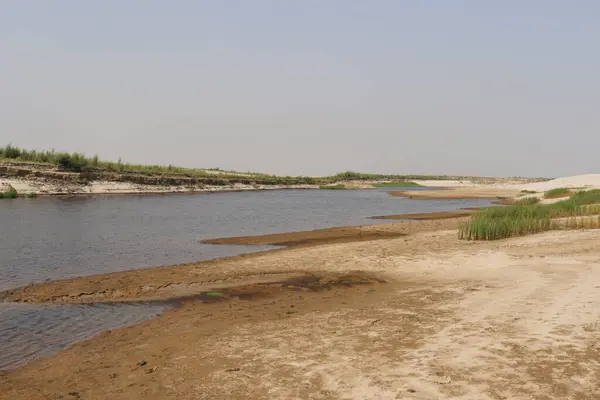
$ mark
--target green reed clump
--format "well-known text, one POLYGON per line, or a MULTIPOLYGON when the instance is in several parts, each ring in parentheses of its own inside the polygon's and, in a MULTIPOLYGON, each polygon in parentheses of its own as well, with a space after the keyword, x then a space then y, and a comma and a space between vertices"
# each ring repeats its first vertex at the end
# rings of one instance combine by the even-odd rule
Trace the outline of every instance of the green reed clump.
POLYGON ((324 185, 320 186, 320 189, 329 190, 345 190, 346 188, 347 187, 343 184, 338 184, 336 185, 324 185))
POLYGON ((12 190, 10 191, 4 192, 0 192, 0 199, 13 199, 18 197, 18 193, 16 191, 12 190))
POLYGON ((555 229, 558 225, 553 219, 557 218, 590 216, 600 214, 600 190, 591 190, 574 193, 570 198, 551 204, 537 204, 525 206, 520 204, 504 207, 485 208, 473 214, 469 220, 461 223, 459 227, 459 238, 470 240, 496 240, 516 236, 520 236, 555 229))
MULTIPOLYGON (((495 215, 483 212, 480 216, 478 212, 472 216, 471 220, 463 222, 459 227, 459 238, 470 240, 496 240, 516 236, 520 236, 532 233, 541 232, 552 228, 552 220, 549 214, 534 217, 532 213, 509 213, 505 215, 495 215)), ((517 207, 525 208, 522 205, 517 207)))
POLYGON ((572 194, 569 200, 576 202, 578 204, 583 205, 600 203, 600 189, 593 189, 591 190, 582 190, 572 194))
POLYGON ((548 217, 536 219, 521 217, 505 217, 489 220, 478 218, 472 218, 472 220, 467 222, 463 222, 459 228, 459 238, 470 240, 495 240, 515 236, 522 236, 528 234, 540 232, 551 229, 552 225, 552 220, 548 217))
POLYGON ((515 204, 524 206, 533 205, 539 203, 539 198, 533 197, 527 197, 525 198, 524 198, 517 200, 515 204))
POLYGON ((570 189, 566 188, 556 188, 546 191, 544 194, 544 198, 548 199, 557 198, 568 197, 571 193, 570 189))
POLYGON ((596 229, 600 228, 600 215, 596 218, 584 217, 572 217, 568 218, 562 226, 567 229, 596 229))

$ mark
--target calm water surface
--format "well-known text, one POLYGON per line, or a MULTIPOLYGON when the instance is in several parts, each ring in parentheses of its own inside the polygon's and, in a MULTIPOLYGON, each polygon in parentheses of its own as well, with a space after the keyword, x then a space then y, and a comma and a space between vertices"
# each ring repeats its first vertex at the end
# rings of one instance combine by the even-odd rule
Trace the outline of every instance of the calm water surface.
POLYGON ((35 305, 10 303, 0 305, 0 370, 13 368, 39 357, 52 354, 76 342, 90 337, 105 330, 133 324, 158 315, 165 309, 166 305, 154 304, 105 304, 83 305, 35 305))
MULTIPOLYGON (((386 223, 390 221, 369 220, 370 216, 378 215, 455 210, 461 208, 489 205, 487 200, 412 200, 389 196, 388 189, 353 191, 297 190, 207 194, 203 195, 113 196, 62 198, 19 199, 0 202, 0 291, 32 283, 78 276, 211 259, 267 249, 267 246, 233 246, 201 245, 198 241, 209 238, 254 235, 316 229, 336 226, 386 223)), ((0 304, 0 370, 51 352, 103 330, 137 322, 160 312, 164 307, 153 305, 41 306, 0 304)))

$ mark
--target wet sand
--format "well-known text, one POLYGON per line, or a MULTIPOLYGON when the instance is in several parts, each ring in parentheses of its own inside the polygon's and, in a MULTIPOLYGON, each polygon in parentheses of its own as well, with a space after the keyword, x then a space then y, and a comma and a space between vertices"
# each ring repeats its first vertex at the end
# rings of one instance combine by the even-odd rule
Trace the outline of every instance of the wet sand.
POLYGON ((312 246, 331 243, 341 243, 373 240, 397 237, 405 235, 404 233, 385 228, 377 229, 378 228, 366 229, 359 226, 357 227, 340 227, 316 230, 252 236, 221 238, 209 239, 201 241, 202 244, 239 245, 267 245, 291 247, 294 246, 312 246))
POLYGON ((450 219, 462 217, 466 217, 470 215, 475 212, 479 208, 472 208, 470 209, 465 209, 456 211, 424 213, 402 214, 382 216, 377 216, 369 217, 372 219, 401 220, 433 220, 450 219))
MULTIPOLYGON (((31 285, 16 289, 0 292, 0 301, 6 301, 36 303, 82 303, 141 300, 166 300, 195 294, 205 291, 230 287, 243 284, 268 283, 282 279, 281 272, 277 265, 256 271, 252 264, 265 256, 274 257, 293 250, 293 248, 284 248, 194 263, 167 266, 88 276, 31 285)), ((298 250, 325 245, 330 245, 395 238, 400 238, 408 234, 446 229, 457 229, 459 219, 441 220, 400 222, 391 224, 335 228, 320 230, 248 237, 215 239, 210 243, 245 244, 270 244, 296 246, 298 250)), ((304 274, 304 268, 286 270, 285 274, 304 274)))
MULTIPOLYGON (((205 244, 234 245, 268 245, 289 247, 306 246, 313 246, 325 244, 356 242, 391 238, 403 236, 411 232, 434 230, 443 227, 439 224, 417 224, 407 225, 374 225, 339 227, 315 230, 262 235, 207 239, 199 242, 205 244)), ((403 214, 370 217, 370 219, 409 220, 417 221, 453 219, 457 221, 445 224, 444 228, 456 227, 460 218, 468 216, 480 208, 470 208, 456 211, 423 213, 403 214)))
POLYGON ((494 242, 470 242, 457 240, 457 219, 441 219, 352 228, 362 230, 388 230, 399 236, 386 239, 301 246, 207 262, 87 277, 30 286, 2 296, 7 299, 25 301, 84 302, 94 298, 108 300, 191 297, 180 301, 180 306, 155 319, 103 334, 49 357, 0 375, 0 399, 260 399, 312 398, 317 399, 444 399, 555 398, 600 399, 600 347, 597 340, 600 333, 600 231, 558 231, 494 242), (223 299, 206 298, 206 291, 223 287, 223 299))

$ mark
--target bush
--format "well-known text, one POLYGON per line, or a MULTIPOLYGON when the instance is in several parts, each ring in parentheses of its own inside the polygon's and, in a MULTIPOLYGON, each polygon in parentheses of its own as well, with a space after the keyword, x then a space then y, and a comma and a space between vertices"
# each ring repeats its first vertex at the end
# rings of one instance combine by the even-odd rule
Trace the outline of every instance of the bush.
POLYGON ((336 184, 338 185, 324 185, 320 186, 320 189, 329 190, 342 190, 346 189, 345 185, 341 184, 336 184))
POLYGON ((0 192, 0 199, 13 199, 18 197, 18 195, 16 191, 12 190, 11 191, 5 192, 0 192))
POLYGON ((88 160, 82 154, 76 153, 70 155, 65 153, 60 155, 57 159, 57 165, 61 168, 65 170, 76 172, 80 172, 84 170, 84 169, 88 164, 88 160))

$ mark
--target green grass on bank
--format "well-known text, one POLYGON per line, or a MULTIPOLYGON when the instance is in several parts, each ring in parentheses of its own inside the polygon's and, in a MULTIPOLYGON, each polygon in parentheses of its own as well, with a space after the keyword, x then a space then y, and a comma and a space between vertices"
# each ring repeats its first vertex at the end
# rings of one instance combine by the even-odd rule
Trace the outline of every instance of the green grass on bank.
POLYGON ((378 188, 381 187, 411 187, 422 186, 412 181, 394 181, 392 182, 383 182, 371 184, 371 186, 378 188))
POLYGON ((551 204, 519 205, 483 209, 473 214, 469 220, 459 224, 459 238, 470 240, 496 240, 516 236, 520 236, 550 230, 557 227, 554 218, 569 218, 596 215, 600 214, 600 190, 578 191, 567 199, 551 204))
POLYGON ((527 206, 536 204, 540 202, 540 199, 536 197, 526 197, 516 201, 515 205, 527 206))
POLYGON ((126 163, 121 160, 115 161, 103 161, 97 155, 90 157, 80 153, 73 153, 52 151, 40 151, 23 149, 9 144, 4 147, 0 147, 0 160, 50 166, 55 166, 62 170, 76 172, 101 171, 149 175, 150 176, 177 175, 200 179, 205 178, 257 182, 268 184, 288 185, 299 184, 328 185, 348 180, 367 181, 390 181, 401 182, 413 180, 420 180, 475 179, 487 181, 493 178, 437 175, 408 175, 386 174, 371 174, 348 171, 325 177, 289 176, 280 176, 251 172, 244 172, 224 171, 218 168, 199 169, 178 167, 173 165, 147 165, 126 163))
POLYGON ((17 192, 13 190, 14 191, 0 192, 0 199, 13 199, 18 197, 18 193, 17 192))
POLYGON ((524 194, 534 194, 538 192, 531 190, 521 190, 521 192, 519 193, 524 194))
POLYGON ((343 184, 338 184, 336 185, 322 185, 321 184, 320 189, 327 190, 343 190, 347 189, 345 185, 343 184))
POLYGON ((567 188, 556 188, 545 192, 544 194, 544 198, 548 199, 561 198, 567 197, 571 194, 571 190, 567 188))

